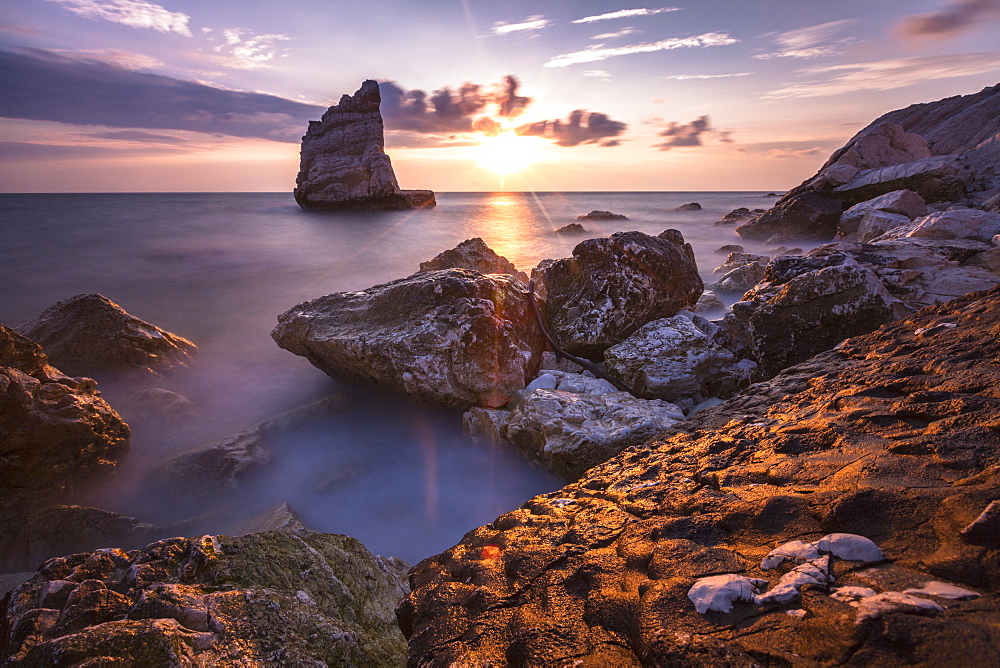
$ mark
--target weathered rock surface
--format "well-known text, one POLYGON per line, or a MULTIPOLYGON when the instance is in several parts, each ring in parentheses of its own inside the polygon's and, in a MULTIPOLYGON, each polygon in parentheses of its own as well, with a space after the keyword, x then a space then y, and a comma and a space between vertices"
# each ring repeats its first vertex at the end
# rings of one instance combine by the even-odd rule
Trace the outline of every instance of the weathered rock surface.
POLYGON ((766 210, 762 209, 755 209, 751 210, 745 207, 740 207, 727 214, 720 220, 715 222, 715 225, 742 225, 750 222, 755 219, 766 210))
POLYGON ((560 234, 583 234, 588 232, 580 223, 570 223, 555 230, 555 233, 560 234))
POLYGON ((527 285, 528 277, 524 272, 520 271, 504 257, 496 254, 481 238, 476 237, 462 242, 454 248, 441 253, 431 260, 420 263, 419 271, 423 272, 454 268, 460 268, 469 269, 484 274, 507 274, 516 277, 527 285))
POLYGON ((352 378, 429 401, 467 407, 473 405, 495 408, 504 405, 515 391, 523 388, 536 372, 545 343, 531 307, 525 286, 514 277, 496 274, 484 275, 465 269, 451 269, 417 274, 359 292, 337 293, 302 303, 278 317, 279 323, 271 335, 280 346, 304 357, 331 376, 352 378))
POLYGON ((396 611, 408 639, 410 665, 679 665, 908 665, 991 664, 1000 653, 1000 548, 962 533, 1000 493, 1000 364, 1000 288, 933 307, 827 352, 679 425, 665 439, 629 449, 559 491, 539 496, 466 535, 460 544, 419 564, 409 574, 413 592, 396 611), (762 558, 792 540, 811 542, 837 534, 859 534, 874 541, 886 559, 877 563, 838 561, 832 565, 833 583, 803 587, 797 599, 759 604, 735 601, 731 612, 698 612, 687 594, 700 577, 737 574, 775 589, 796 564, 760 571, 762 558), (888 603, 907 595, 941 611, 896 604, 877 616, 849 603, 868 589, 888 603), (977 598, 945 599, 928 592, 947 591, 932 582, 942 582, 981 594, 977 598))
POLYGON ((574 480, 589 468, 605 461, 625 448, 648 440, 684 418, 683 412, 675 405, 663 401, 638 399, 625 392, 590 395, 557 390, 538 389, 527 393, 508 418, 505 430, 506 436, 528 459, 568 480, 574 480))
POLYGON ((353 96, 343 95, 338 105, 331 106, 319 121, 311 121, 302 142, 299 171, 294 192, 295 200, 303 209, 345 210, 404 209, 432 207, 436 204, 433 192, 426 190, 401 191, 388 158, 384 151, 383 123, 379 109, 381 98, 377 82, 367 79, 353 96))
POLYGON ((973 209, 950 209, 942 212, 937 212, 918 218, 904 236, 934 239, 968 239, 989 244, 994 235, 1000 233, 1000 214, 973 209))
POLYGON ((702 206, 696 202, 689 203, 683 204, 675 208, 676 211, 698 211, 702 210, 702 206))
POLYGON ((897 190, 904 189, 915 191, 927 202, 953 201, 964 197, 966 186, 972 179, 972 173, 965 158, 961 156, 946 155, 929 157, 920 160, 869 170, 862 170, 850 181, 833 189, 832 193, 843 201, 851 204, 865 201, 897 190))
POLYGON ((867 132, 860 133, 843 148, 837 152, 827 168, 846 165, 860 170, 873 169, 911 162, 932 156, 927 143, 921 134, 907 131, 897 123, 877 121, 866 128, 867 132))
POLYGON ((289 503, 285 502, 266 510, 241 524, 235 533, 240 536, 249 534, 276 531, 293 532, 307 529, 299 516, 289 503))
POLYGON ((587 214, 578 215, 577 220, 628 220, 627 216, 624 215, 602 210, 594 210, 587 214))
POLYGON ((715 293, 744 293, 753 287, 764 278, 765 266, 771 259, 766 256, 741 252, 734 252, 729 254, 727 261, 714 269, 713 274, 723 274, 718 281, 708 286, 715 293))
POLYGON ((110 373, 135 371, 156 373, 174 368, 187 366, 196 347, 192 342, 132 316, 119 306, 100 294, 82 294, 56 303, 32 320, 16 325, 17 331, 40 344, 51 362, 65 373, 73 375, 101 375, 110 373))
POLYGON ((589 239, 578 244, 573 251, 573 257, 555 261, 543 269, 547 300, 545 308, 550 332, 560 347, 574 355, 597 356, 606 348, 625 339, 646 323, 656 319, 673 315, 679 310, 697 302, 703 288, 691 248, 676 230, 669 230, 656 237, 633 231, 615 233, 609 238, 589 239))
POLYGON ((913 191, 904 189, 887 193, 878 197, 856 204, 845 211, 840 219, 838 232, 839 236, 852 241, 851 235, 856 233, 860 234, 859 227, 863 218, 867 213, 876 211, 904 215, 910 220, 928 213, 926 203, 920 195, 913 191))
POLYGON ((819 191, 809 191, 781 201, 773 208, 737 228, 737 233, 744 238, 758 240, 766 240, 779 235, 784 238, 818 239, 827 240, 832 239, 836 232, 843 208, 841 200, 825 192, 819 191))
MULTIPOLYGON (((5 518, 13 511, 47 504, 96 476, 112 472, 129 447, 129 428, 101 396, 94 381, 88 378, 71 378, 49 365, 47 357, 38 344, 0 324, 0 518, 5 518)), ((14 528, 3 519, 1 532, 14 528)))
POLYGON ((862 243, 870 242, 880 238, 887 233, 897 229, 901 230, 909 228, 911 219, 904 215, 875 210, 865 212, 858 224, 856 234, 846 236, 844 240, 850 240, 852 236, 862 243))
POLYGON ((393 620, 393 606, 408 590, 402 579, 407 565, 397 559, 376 557, 351 537, 301 531, 255 534, 241 537, 205 536, 198 539, 170 538, 130 552, 114 548, 50 559, 31 580, 14 590, 5 602, 0 658, 10 665, 69 666, 73 665, 196 666, 223 665, 404 665, 405 642, 393 620))

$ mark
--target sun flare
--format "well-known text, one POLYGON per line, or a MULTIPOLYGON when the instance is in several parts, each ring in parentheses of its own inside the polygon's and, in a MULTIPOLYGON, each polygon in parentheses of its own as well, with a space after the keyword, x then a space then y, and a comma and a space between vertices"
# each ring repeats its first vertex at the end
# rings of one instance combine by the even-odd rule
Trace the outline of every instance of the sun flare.
POLYGON ((505 131, 495 136, 484 137, 479 145, 471 148, 471 157, 481 166, 500 175, 505 175, 520 171, 546 158, 546 148, 551 143, 539 137, 529 136, 521 136, 512 131, 505 131))

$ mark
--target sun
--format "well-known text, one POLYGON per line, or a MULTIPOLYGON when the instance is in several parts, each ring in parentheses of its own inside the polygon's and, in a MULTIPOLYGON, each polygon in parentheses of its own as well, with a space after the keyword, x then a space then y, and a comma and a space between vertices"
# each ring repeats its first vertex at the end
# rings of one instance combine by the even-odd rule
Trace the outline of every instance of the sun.
POLYGON ((501 175, 509 174, 520 171, 546 158, 546 149, 551 143, 539 137, 518 135, 513 131, 507 130, 495 136, 482 137, 480 145, 470 148, 471 157, 481 166, 501 175))

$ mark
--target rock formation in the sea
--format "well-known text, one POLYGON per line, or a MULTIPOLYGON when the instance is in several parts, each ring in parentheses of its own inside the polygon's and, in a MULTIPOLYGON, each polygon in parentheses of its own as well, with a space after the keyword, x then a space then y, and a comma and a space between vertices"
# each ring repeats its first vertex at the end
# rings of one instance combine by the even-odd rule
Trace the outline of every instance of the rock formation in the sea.
POLYGON ((187 366, 197 346, 183 337, 168 332, 129 314, 121 307, 100 294, 82 294, 58 302, 33 319, 15 326, 19 332, 40 344, 51 362, 65 373, 76 375, 101 376, 122 372, 158 373, 174 368, 187 366))
POLYGON ((629 219, 625 215, 603 210, 594 210, 586 214, 577 215, 577 220, 625 220, 629 219))
POLYGON ((455 247, 439 254, 431 260, 419 264, 419 271, 423 272, 454 268, 470 269, 483 274, 507 274, 515 277, 527 284, 529 279, 525 273, 517 269, 510 261, 494 252, 481 238, 475 237, 462 242, 455 247))
MULTIPOLYGON (((6 518, 9 512, 30 507, 39 507, 56 499, 94 477, 114 470, 117 462, 128 450, 130 429, 101 396, 93 379, 69 377, 50 365, 41 346, 0 324, 0 517, 6 518)), ((2 531, 13 528, 4 518, 2 531)))
POLYGON ((484 274, 465 269, 448 269, 421 273, 361 291, 331 294, 298 305, 278 317, 279 323, 271 335, 280 346, 304 357, 331 376, 350 378, 411 395, 417 399, 460 406, 500 407, 535 375, 545 343, 522 281, 506 274, 484 274))
POLYGON ((353 537, 300 531, 251 534, 243 537, 205 536, 195 539, 169 538, 134 552, 111 548, 51 559, 43 564, 36 575, 11 593, 0 626, 0 661, 6 665, 47 666, 111 665, 156 666, 259 665, 402 665, 406 646, 393 617, 394 604, 407 592, 404 561, 373 555, 353 537))
POLYGON ((669 230, 656 237, 635 231, 614 233, 611 237, 585 240, 573 248, 573 257, 554 261, 542 270, 547 301, 545 308, 550 332, 560 347, 573 354, 596 357, 606 348, 622 341, 647 322, 676 314, 678 310, 696 303, 703 289, 691 247, 676 230, 669 230))
POLYGON ((367 79, 353 96, 343 95, 338 105, 331 106, 318 121, 311 121, 301 144, 300 168, 294 192, 295 199, 302 208, 321 210, 365 210, 427 208, 436 205, 433 191, 426 190, 400 190, 389 159, 384 150, 383 122, 379 109, 381 100, 378 83, 367 79))
POLYGON ((570 223, 555 230, 555 233, 560 234, 584 234, 588 232, 580 223, 570 223))
POLYGON ((673 209, 676 211, 699 211, 703 209, 700 203, 694 202, 683 204, 673 209))
POLYGON ((992 664, 1000 653, 1000 547, 996 498, 1000 498, 1000 365, 1000 295, 1000 288, 932 307, 830 350, 719 406, 702 410, 661 440, 631 448, 562 489, 539 497, 467 534, 457 546, 423 561, 410 572, 412 593, 396 608, 401 627, 409 639, 410 665, 761 665, 912 665, 992 664))

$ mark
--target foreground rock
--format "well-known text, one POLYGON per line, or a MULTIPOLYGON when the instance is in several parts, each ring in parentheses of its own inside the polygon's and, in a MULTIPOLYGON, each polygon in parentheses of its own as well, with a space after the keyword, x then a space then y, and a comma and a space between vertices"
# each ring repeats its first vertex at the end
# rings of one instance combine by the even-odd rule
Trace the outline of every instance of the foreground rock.
POLYGON ((299 305, 278 317, 279 323, 271 335, 280 346, 304 357, 331 376, 350 378, 408 394, 418 399, 460 406, 500 407, 535 375, 545 343, 530 304, 525 285, 511 276, 494 274, 484 275, 465 269, 450 269, 417 274, 359 292, 331 294, 299 305))
POLYGON ((476 237, 462 242, 454 248, 441 253, 431 260, 420 263, 419 271, 423 272, 454 268, 461 268, 473 270, 483 274, 506 274, 514 276, 526 284, 529 280, 527 275, 518 269, 506 258, 498 255, 480 238, 476 237))
POLYGON ((157 373, 174 368, 187 366, 196 347, 192 342, 130 315, 121 307, 100 294, 81 294, 57 303, 32 320, 19 324, 16 328, 19 332, 40 344, 51 362, 66 373, 74 375, 100 375, 119 372, 138 372, 157 373))
POLYGON ((5 602, 0 659, 15 665, 294 665, 402 665, 406 647, 393 618, 393 606, 408 590, 402 579, 407 565, 397 559, 376 557, 351 537, 302 531, 255 534, 242 537, 204 536, 198 539, 170 538, 136 551, 106 549, 48 560, 31 580, 14 590, 5 602))
POLYGON ((0 478, 0 535, 17 528, 9 519, 10 513, 44 505, 98 476, 112 472, 129 447, 129 428, 101 396, 93 379, 68 377, 52 366, 38 344, 0 324, 0 478))
POLYGON ((1000 367, 982 362, 1000 357, 1000 289, 928 309, 821 355, 717 407, 704 410, 664 440, 627 450, 561 490, 540 496, 465 536, 460 544, 411 570, 412 594, 396 609, 413 665, 651 665, 904 665, 992 664, 1000 653, 1000 550, 987 531, 963 529, 993 521, 985 510, 1000 494, 1000 441, 995 426, 1000 418, 1000 367), (729 612, 713 610, 694 600, 695 585, 705 578, 727 575, 749 581, 751 602, 733 598, 729 612), (775 563, 793 540, 832 556, 814 578, 793 562, 775 563))
POLYGON ((542 269, 547 300, 545 308, 551 333, 559 346, 572 354, 595 357, 608 347, 625 339, 646 323, 659 318, 672 316, 679 310, 696 303, 703 289, 691 247, 676 230, 669 230, 656 237, 633 231, 615 233, 609 238, 588 239, 573 248, 573 257, 555 261, 542 269))
POLYGON ((302 141, 300 163, 294 195, 297 202, 303 209, 345 210, 404 209, 432 207, 436 204, 434 193, 428 190, 400 190, 389 159, 384 150, 383 122, 379 110, 381 99, 377 82, 367 79, 353 96, 343 95, 338 105, 331 106, 319 121, 311 121, 302 141))

